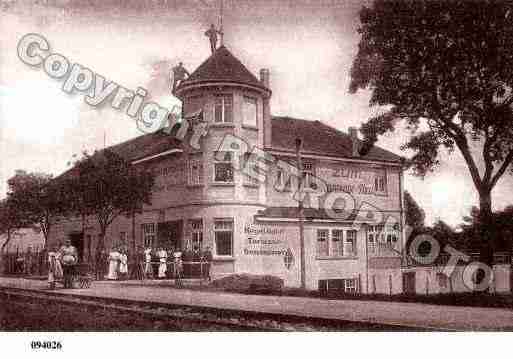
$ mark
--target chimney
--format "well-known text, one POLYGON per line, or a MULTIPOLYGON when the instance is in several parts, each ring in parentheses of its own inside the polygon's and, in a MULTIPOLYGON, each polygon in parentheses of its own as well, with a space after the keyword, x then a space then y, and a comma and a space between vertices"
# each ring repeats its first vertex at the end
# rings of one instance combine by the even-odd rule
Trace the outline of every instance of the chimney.
MULTIPOLYGON (((270 105, 270 97, 265 96, 263 99, 263 140, 264 148, 270 148, 272 144, 272 129, 270 105)), ((269 89, 270 87, 270 73, 269 69, 260 69, 260 81, 263 86, 269 89)))
POLYGON ((269 82, 270 74, 269 69, 261 69, 260 72, 260 82, 263 83, 261 84, 267 88, 269 88, 269 82))
POLYGON ((351 140, 352 152, 352 156, 354 157, 358 157, 359 155, 359 150, 358 129, 355 127, 349 127, 348 129, 350 138, 351 140))

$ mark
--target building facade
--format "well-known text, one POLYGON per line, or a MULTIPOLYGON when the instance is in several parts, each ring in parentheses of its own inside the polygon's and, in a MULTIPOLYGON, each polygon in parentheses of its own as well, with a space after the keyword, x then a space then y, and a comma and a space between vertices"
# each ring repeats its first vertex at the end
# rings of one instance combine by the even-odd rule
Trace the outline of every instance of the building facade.
MULTIPOLYGON (((134 220, 123 217, 116 219, 107 232, 107 247, 135 241, 137 246, 162 246, 168 248, 211 247, 214 255, 212 270, 214 278, 234 273, 270 274, 283 278, 286 286, 296 287, 301 284, 301 264, 300 227, 304 229, 304 270, 307 289, 340 289, 350 292, 402 293, 401 252, 404 240, 403 169, 400 157, 378 147, 360 154, 362 144, 353 128, 346 134, 320 122, 272 116, 270 108, 271 91, 269 70, 263 69, 257 79, 226 47, 221 46, 185 80, 178 85, 174 95, 182 100, 184 115, 201 113, 202 117, 191 122, 188 130, 183 123, 176 125, 171 133, 182 130, 187 135, 180 141, 164 131, 148 134, 110 148, 135 165, 153 171, 156 177, 151 204, 134 220), (191 141, 196 120, 208 124, 208 129, 195 146, 191 141), (301 168, 298 170, 297 139, 300 139, 301 168), (236 148, 225 147, 226 143, 244 144, 236 148)), ((55 225, 51 242, 58 243, 70 237, 85 260, 94 253, 99 228, 92 217, 84 222, 80 219, 66 219, 55 225)))

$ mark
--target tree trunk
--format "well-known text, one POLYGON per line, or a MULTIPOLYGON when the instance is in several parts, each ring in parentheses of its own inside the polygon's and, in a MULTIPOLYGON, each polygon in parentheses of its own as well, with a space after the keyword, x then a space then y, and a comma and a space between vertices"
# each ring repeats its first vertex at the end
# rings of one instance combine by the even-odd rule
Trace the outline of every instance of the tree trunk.
POLYGON ((9 228, 7 231, 7 236, 6 240, 2 245, 1 249, 0 251, 2 255, 4 252, 5 247, 7 246, 11 239, 11 231, 9 228))
POLYGON ((481 244, 480 257, 480 261, 490 266, 491 267, 493 263, 493 256, 495 240, 495 236, 496 234, 494 229, 492 209, 491 196, 491 191, 486 189, 479 191, 480 209, 479 215, 480 229, 480 240, 481 244))
POLYGON ((98 280, 102 280, 105 270, 104 265, 105 249, 105 245, 104 241, 106 233, 106 229, 102 229, 99 231, 101 231, 98 237, 98 240, 96 248, 95 261, 95 268, 96 276, 98 280))

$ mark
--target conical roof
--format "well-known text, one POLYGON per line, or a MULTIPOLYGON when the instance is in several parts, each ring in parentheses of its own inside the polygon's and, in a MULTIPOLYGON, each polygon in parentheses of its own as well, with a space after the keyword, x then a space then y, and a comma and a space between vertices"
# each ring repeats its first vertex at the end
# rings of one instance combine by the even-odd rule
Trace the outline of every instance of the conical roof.
POLYGON ((236 83, 254 86, 268 90, 233 54, 224 46, 221 46, 206 60, 184 81, 179 85, 177 91, 189 85, 205 82, 227 82, 236 83))

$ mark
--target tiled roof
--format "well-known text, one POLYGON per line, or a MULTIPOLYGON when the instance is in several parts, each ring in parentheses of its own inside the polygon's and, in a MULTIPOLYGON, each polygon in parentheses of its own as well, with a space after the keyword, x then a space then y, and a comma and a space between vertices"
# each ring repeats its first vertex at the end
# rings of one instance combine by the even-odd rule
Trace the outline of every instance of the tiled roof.
POLYGON ((214 81, 233 82, 252 85, 263 88, 263 86, 259 80, 225 47, 221 46, 206 60, 184 81, 178 86, 178 89, 189 84, 208 81, 214 81))
POLYGON ((144 135, 135 138, 110 147, 108 148, 128 161, 134 161, 151 156, 173 149, 181 149, 181 142, 174 137, 161 131, 157 131, 157 132, 144 135))
MULTIPOLYGON (((312 121, 280 116, 274 116, 272 120, 272 149, 278 150, 295 151, 295 138, 302 138, 302 152, 330 156, 349 158, 353 157, 352 152, 351 138, 348 134, 338 130, 319 121, 312 121)), ((354 158, 377 161, 400 162, 401 157, 391 152, 375 146, 373 146, 367 154, 354 158)))
MULTIPOLYGON (((336 214, 339 219, 335 219, 328 214, 324 209, 320 208, 304 208, 303 210, 304 218, 307 220, 332 220, 347 221, 351 222, 355 221, 360 222, 367 222, 373 219, 371 218, 366 218, 359 216, 355 213, 345 213, 341 212, 336 214)), ((276 219, 280 218, 283 219, 298 219, 298 207, 269 207, 264 210, 258 211, 255 217, 261 217, 271 219, 275 218, 276 219)))

